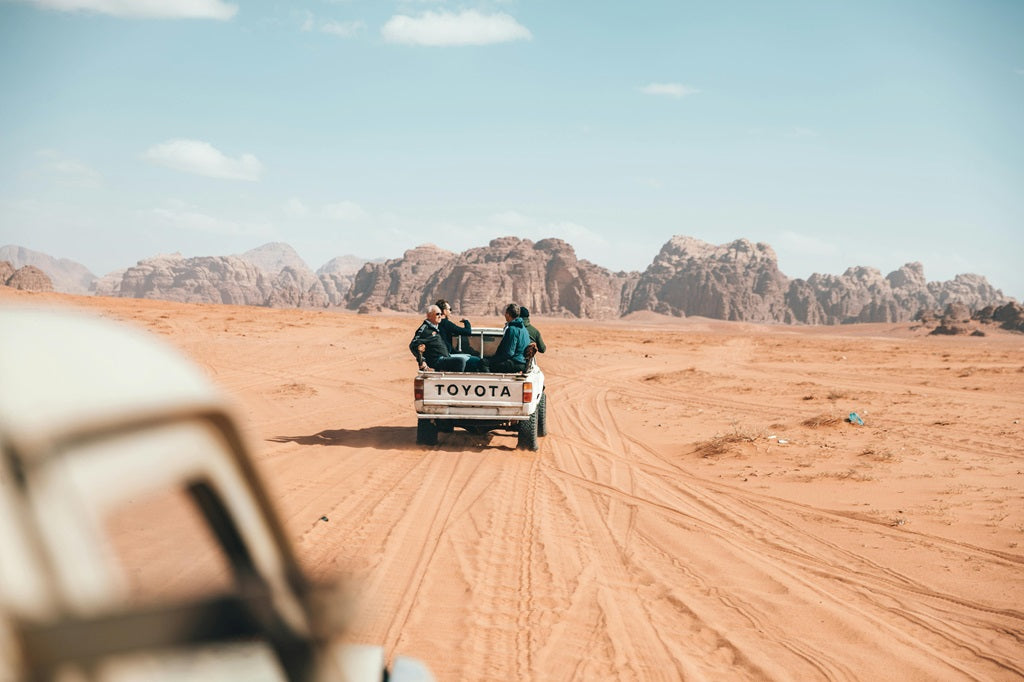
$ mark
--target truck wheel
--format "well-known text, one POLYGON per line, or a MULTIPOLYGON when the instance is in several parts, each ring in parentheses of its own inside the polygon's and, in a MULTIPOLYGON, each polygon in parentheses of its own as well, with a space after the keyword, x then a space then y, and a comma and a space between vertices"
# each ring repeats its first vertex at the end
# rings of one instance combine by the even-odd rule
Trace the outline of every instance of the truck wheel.
POLYGON ((519 421, 517 448, 535 451, 538 449, 538 426, 537 410, 527 420, 519 421))
POLYGON ((547 435, 546 400, 546 393, 543 392, 536 411, 537 417, 537 430, 538 436, 543 437, 547 435))
POLYGON ((417 426, 417 435, 416 440, 417 444, 431 446, 437 444, 437 439, 438 429, 431 419, 419 419, 417 426))

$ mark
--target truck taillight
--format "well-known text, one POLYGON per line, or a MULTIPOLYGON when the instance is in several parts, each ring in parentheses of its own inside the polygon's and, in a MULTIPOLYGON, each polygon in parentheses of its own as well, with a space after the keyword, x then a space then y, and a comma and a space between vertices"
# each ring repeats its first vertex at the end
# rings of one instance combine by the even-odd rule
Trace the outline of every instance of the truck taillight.
POLYGON ((528 403, 532 402, 533 391, 532 382, 524 382, 523 386, 523 390, 522 403, 528 403))
POLYGON ((418 378, 414 380, 414 400, 423 400, 424 392, 424 383, 423 379, 418 378))

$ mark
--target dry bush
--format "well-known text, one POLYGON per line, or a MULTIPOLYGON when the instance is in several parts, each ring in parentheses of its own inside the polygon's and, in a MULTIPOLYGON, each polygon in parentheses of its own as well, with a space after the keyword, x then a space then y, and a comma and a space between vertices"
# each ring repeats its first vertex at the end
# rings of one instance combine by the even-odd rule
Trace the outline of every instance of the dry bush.
POLYGON ((822 414, 804 420, 801 425, 812 428, 818 428, 837 425, 842 423, 842 419, 832 415, 822 414))
POLYGON ((899 458, 890 451, 886 449, 876 449, 872 447, 866 447, 860 454, 860 456, 865 457, 873 461, 880 462, 894 462, 899 461, 899 458))
POLYGON ((794 480, 808 483, 825 479, 832 479, 844 481, 867 482, 875 480, 870 474, 859 472, 852 468, 841 471, 825 471, 812 474, 794 476, 794 480))
POLYGON ((716 436, 709 440, 698 443, 695 452, 704 458, 718 456, 726 453, 730 451, 732 445, 747 441, 743 438, 732 434, 716 436))
POLYGON ((757 430, 734 422, 732 426, 733 432, 723 435, 719 434, 709 440, 698 443, 695 450, 702 457, 706 458, 724 454, 732 450, 732 446, 741 443, 752 443, 759 439, 766 437, 763 429, 757 430))

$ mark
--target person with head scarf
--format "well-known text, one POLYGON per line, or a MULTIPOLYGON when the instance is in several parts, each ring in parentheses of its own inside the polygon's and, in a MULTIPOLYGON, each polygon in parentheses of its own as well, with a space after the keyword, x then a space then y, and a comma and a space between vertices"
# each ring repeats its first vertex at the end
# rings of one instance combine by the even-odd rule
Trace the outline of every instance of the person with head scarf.
POLYGON ((538 352, 542 353, 546 352, 546 346, 538 329, 531 324, 530 317, 530 311, 524 306, 520 306, 520 316, 527 331, 531 341, 536 344, 538 352))

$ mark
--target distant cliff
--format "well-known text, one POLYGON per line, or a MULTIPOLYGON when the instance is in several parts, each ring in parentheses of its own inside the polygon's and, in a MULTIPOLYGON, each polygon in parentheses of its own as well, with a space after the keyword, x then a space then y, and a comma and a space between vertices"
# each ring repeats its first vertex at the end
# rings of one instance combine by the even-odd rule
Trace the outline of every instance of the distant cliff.
POLYGON ((689 237, 677 236, 668 241, 643 273, 614 273, 576 257, 573 247, 560 239, 548 239, 538 242, 510 237, 492 240, 489 245, 455 254, 429 244, 407 251, 403 257, 376 264, 367 264, 357 273, 343 304, 348 309, 367 311, 386 309, 419 313, 436 298, 447 298, 459 313, 469 315, 497 315, 508 301, 516 301, 543 315, 594 318, 611 318, 638 311, 650 311, 677 316, 697 316, 738 321, 823 324, 910 321, 925 310, 940 310, 951 304, 962 304, 973 310, 1005 304, 1010 300, 979 275, 960 275, 948 282, 926 282, 921 263, 910 263, 884 277, 872 267, 852 267, 840 276, 814 274, 806 280, 789 278, 779 271, 776 254, 770 246, 741 239, 724 245, 714 245, 689 237))
POLYGON ((86 267, 74 261, 67 259, 56 259, 48 255, 18 246, 9 245, 0 247, 0 261, 8 261, 16 269, 32 266, 45 273, 52 285, 52 289, 60 292, 78 294, 88 294, 95 277, 86 267))
POLYGON ((52 282, 48 275, 39 268, 29 264, 16 269, 10 261, 0 260, 0 285, 26 291, 33 291, 46 292, 54 290, 52 282))
POLYGON ((477 315, 498 315, 509 301, 515 301, 542 315, 589 318, 619 317, 637 278, 636 274, 612 273, 585 260, 578 260, 571 245, 559 239, 547 239, 536 242, 510 237, 492 240, 489 245, 454 254, 429 244, 407 251, 403 257, 376 264, 366 264, 357 274, 343 304, 348 308, 366 311, 385 309, 420 312, 437 298, 447 298, 458 313, 477 315))
POLYGON ((216 256, 185 258, 175 253, 145 260, 124 271, 119 279, 101 280, 97 285, 96 294, 132 298, 143 298, 190 302, 219 303, 273 307, 326 307, 339 304, 349 283, 343 278, 335 275, 317 276, 302 263, 272 261, 280 270, 266 270, 244 254, 239 256, 216 256))
POLYGON ((665 244, 650 266, 641 275, 625 312, 647 310, 678 316, 701 316, 717 319, 755 321, 793 321, 784 301, 789 279, 778 270, 776 253, 766 244, 738 240, 726 245, 716 246, 688 237, 676 236, 665 244))
MULTIPOLYGON (((512 237, 495 238, 488 245, 456 253, 428 244, 406 251, 401 258, 368 263, 351 256, 335 257, 314 273, 288 244, 271 243, 238 255, 184 258, 179 254, 149 258, 132 267, 88 282, 97 295, 281 307, 343 308, 365 312, 385 310, 418 313, 439 297, 449 299, 457 313, 469 316, 498 315, 510 300, 527 306, 539 316, 609 319, 644 310, 675 316, 697 316, 736 321, 821 324, 910 321, 924 314, 936 316, 956 305, 972 312, 1000 309, 1011 301, 979 274, 961 274, 946 282, 927 282, 921 263, 909 263, 885 276, 873 267, 853 266, 840 275, 814 274, 805 279, 790 279, 779 270, 776 254, 769 245, 742 239, 716 246, 687 236, 670 238, 643 272, 614 272, 577 257, 573 246, 560 239, 529 240, 512 237)), ((16 247, 3 247, 17 269, 31 259, 43 273, 57 267, 65 285, 80 289, 88 271, 72 261, 60 261, 16 247)), ((43 286, 30 270, 22 276, 32 286, 43 286)))
POLYGON ((141 261, 135 266, 100 279, 93 285, 97 295, 168 300, 187 302, 205 302, 274 307, 327 307, 340 305, 352 281, 352 257, 336 258, 314 273, 289 245, 281 243, 270 243, 239 255, 184 258, 179 254, 165 255, 141 261))

